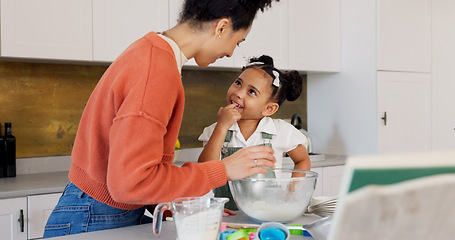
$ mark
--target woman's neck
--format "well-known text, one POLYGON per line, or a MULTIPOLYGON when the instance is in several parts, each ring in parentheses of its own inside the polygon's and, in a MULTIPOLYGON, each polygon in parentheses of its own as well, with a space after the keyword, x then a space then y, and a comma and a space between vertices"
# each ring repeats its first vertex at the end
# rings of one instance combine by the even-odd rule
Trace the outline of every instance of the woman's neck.
POLYGON ((187 23, 183 22, 178 24, 172 28, 165 31, 165 35, 175 41, 184 55, 189 59, 193 58, 199 47, 204 45, 205 40, 206 42, 208 32, 200 31, 192 27, 187 23))
POLYGON ((254 132, 255 132, 258 125, 259 125, 260 119, 258 120, 239 120, 237 123, 239 127, 240 131, 246 141, 254 132))

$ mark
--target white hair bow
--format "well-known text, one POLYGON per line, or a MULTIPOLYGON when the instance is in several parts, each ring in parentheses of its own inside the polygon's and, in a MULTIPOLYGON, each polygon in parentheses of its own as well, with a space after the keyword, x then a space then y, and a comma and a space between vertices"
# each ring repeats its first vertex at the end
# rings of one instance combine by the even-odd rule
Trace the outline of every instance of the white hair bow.
POLYGON ((265 63, 261 62, 251 62, 247 64, 244 66, 246 67, 259 65, 265 65, 265 63))
MULTIPOLYGON (((272 70, 273 76, 274 78, 273 85, 279 88, 280 84, 279 77, 279 72, 275 70, 272 70)), ((247 64, 246 65, 245 67, 253 66, 264 65, 266 64, 262 62, 252 62, 247 64)))
POLYGON ((275 70, 272 71, 272 72, 275 78, 273 82, 273 85, 279 88, 280 86, 279 76, 279 72, 275 70))

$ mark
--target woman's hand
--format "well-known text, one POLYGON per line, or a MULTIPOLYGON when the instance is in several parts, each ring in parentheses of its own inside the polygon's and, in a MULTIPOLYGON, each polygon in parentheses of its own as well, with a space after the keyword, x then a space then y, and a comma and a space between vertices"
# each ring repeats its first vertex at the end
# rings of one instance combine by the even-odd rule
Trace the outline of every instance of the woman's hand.
POLYGON ((266 173, 267 169, 262 167, 275 168, 274 163, 277 161, 273 155, 274 152, 272 148, 264 146, 251 146, 239 150, 233 154, 221 160, 226 170, 227 176, 227 180, 229 181, 242 179, 249 176, 260 173, 266 173))

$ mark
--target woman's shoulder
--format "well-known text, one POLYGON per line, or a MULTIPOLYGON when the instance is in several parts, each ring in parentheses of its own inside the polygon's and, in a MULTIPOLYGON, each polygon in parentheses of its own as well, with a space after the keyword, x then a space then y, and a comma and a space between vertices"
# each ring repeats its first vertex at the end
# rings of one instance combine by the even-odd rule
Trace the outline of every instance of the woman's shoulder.
MULTIPOLYGON (((174 60, 174 54, 171 47, 164 39, 159 36, 154 32, 149 32, 143 36, 132 43, 122 52, 118 58, 123 57, 126 55, 131 55, 136 57, 141 56, 146 57, 150 57, 152 49, 155 49, 153 54, 158 54, 162 55, 161 58, 165 56, 170 60, 174 60)), ((165 59, 160 59, 163 60, 165 59)))

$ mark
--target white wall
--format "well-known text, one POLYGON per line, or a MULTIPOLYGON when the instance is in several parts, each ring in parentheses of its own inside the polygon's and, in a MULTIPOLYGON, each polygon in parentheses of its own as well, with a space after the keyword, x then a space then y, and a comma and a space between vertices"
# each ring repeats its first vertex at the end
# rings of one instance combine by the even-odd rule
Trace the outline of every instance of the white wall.
POLYGON ((341 29, 342 69, 340 73, 330 74, 325 73, 308 75, 308 129, 313 141, 313 152, 348 155, 365 154, 376 154, 378 150, 377 115, 376 44, 376 1, 354 0, 341 0, 341 29))

